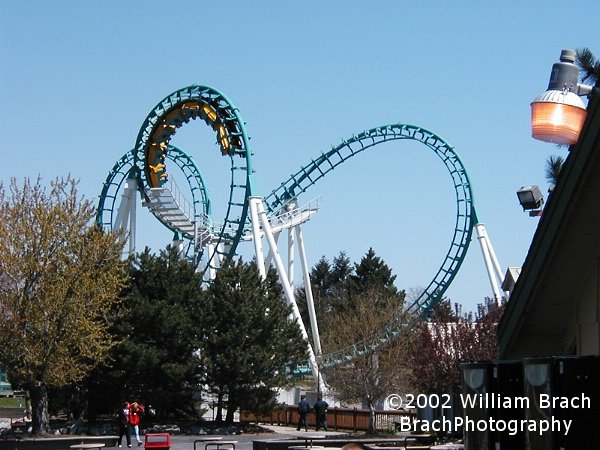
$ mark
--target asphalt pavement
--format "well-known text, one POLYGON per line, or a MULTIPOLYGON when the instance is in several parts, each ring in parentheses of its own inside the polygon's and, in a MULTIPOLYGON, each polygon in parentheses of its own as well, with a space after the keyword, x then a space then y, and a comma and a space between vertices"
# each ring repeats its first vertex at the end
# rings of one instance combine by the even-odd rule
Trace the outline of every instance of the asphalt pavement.
MULTIPOLYGON (((253 450, 253 440, 277 440, 284 439, 303 438, 307 435, 315 434, 327 436, 344 436, 348 434, 344 432, 328 431, 319 430, 319 433, 309 429, 309 432, 297 431, 295 427, 260 425, 270 431, 264 433, 232 435, 223 436, 223 440, 232 441, 237 441, 235 444, 235 450, 253 450)), ((202 436, 194 435, 171 435, 171 450, 194 450, 194 442, 202 438, 202 436)), ((205 450, 205 443, 197 442, 195 450, 205 450)), ((144 449, 143 445, 140 449, 144 449)))

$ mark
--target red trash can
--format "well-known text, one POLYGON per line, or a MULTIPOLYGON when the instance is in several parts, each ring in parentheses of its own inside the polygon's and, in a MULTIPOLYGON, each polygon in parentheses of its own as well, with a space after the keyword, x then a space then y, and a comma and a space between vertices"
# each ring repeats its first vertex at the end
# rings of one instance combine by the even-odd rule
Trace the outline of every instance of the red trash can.
POLYGON ((145 441, 144 445, 146 449, 169 449, 171 444, 170 437, 170 433, 147 433, 145 436, 145 441))

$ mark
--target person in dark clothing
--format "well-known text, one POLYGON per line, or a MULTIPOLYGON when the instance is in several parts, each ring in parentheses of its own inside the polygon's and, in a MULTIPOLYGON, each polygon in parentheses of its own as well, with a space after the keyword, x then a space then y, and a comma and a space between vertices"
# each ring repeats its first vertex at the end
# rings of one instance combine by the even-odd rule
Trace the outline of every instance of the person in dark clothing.
POLYGON ((124 435, 126 438, 127 445, 130 449, 132 447, 131 442, 129 419, 130 410, 128 402, 124 402, 121 407, 119 411, 117 419, 118 423, 119 436, 118 443, 118 447, 122 447, 122 439, 124 435))
POLYGON ((314 405, 314 407, 316 418, 316 432, 321 428, 325 431, 327 431, 327 409, 329 405, 326 401, 322 400, 322 397, 319 396, 317 401, 314 405))
POLYGON ((301 427, 304 427, 305 431, 307 431, 307 417, 310 410, 310 405, 305 399, 305 395, 301 395, 301 399, 298 405, 299 420, 298 424, 297 431, 300 431, 301 427))

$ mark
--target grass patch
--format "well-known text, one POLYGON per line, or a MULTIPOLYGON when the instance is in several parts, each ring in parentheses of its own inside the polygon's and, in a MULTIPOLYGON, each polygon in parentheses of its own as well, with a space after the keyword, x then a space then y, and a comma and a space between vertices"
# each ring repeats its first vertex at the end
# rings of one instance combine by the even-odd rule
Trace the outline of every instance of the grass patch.
POLYGON ((24 407, 24 401, 22 398, 8 397, 0 397, 0 408, 13 408, 24 407), (19 405, 19 401, 21 402, 19 405))

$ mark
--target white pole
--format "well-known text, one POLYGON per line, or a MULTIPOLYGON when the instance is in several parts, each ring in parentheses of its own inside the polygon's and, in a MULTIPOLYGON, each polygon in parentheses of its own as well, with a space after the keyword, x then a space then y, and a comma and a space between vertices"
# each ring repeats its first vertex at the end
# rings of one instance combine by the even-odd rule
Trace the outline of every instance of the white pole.
POLYGON ((280 253, 277 248, 271 228, 260 197, 250 197, 250 206, 254 205, 268 243, 272 250, 280 282, 284 290, 285 295, 288 302, 292 307, 292 311, 301 331, 302 336, 306 343, 309 355, 309 359, 312 369, 313 377, 319 381, 321 392, 326 392, 327 388, 320 374, 315 354, 311 345, 297 305, 295 301, 293 291, 288 279, 280 253))
POLYGON ((130 212, 130 221, 129 219, 130 224, 129 245, 129 252, 131 256, 135 256, 136 244, 136 210, 137 202, 135 193, 135 189, 132 193, 130 212))
POLYGON ((114 224, 114 229, 121 229, 123 233, 122 242, 127 239, 129 240, 128 245, 130 255, 135 254, 135 234, 134 230, 135 226, 135 220, 131 221, 131 227, 129 226, 133 207, 133 214, 135 214, 135 206, 136 198, 135 194, 136 190, 136 182, 135 178, 127 178, 119 207, 114 224))
POLYGON ((294 245, 293 226, 288 231, 288 269, 287 273, 290 284, 293 286, 294 280, 294 262, 295 252, 294 245))
POLYGON ((302 270, 308 310, 315 349, 318 356, 322 355, 322 352, 318 327, 311 284, 310 280, 310 276, 302 234, 300 225, 295 227, 298 244, 302 270))
MULTIPOLYGON (((273 262, 273 251, 270 247, 266 257, 265 263, 265 267, 271 268, 270 267, 272 266, 273 262)), ((277 243, 279 238, 280 232, 280 231, 273 233, 276 244, 277 243)))
POLYGON ((485 230, 485 226, 482 224, 475 224, 477 235, 483 255, 484 261, 488 275, 489 280, 492 288, 497 305, 502 305, 502 299, 497 279, 494 272, 494 268, 487 243, 485 230))
POLYGON ((495 252, 492 246, 492 244, 484 224, 481 224, 483 234, 484 234, 492 262, 494 266, 500 284, 502 284, 504 280, 504 274, 502 270, 498 260, 495 252))
POLYGON ((121 202, 118 209, 114 224, 114 228, 117 229, 121 228, 125 231, 127 231, 129 215, 130 205, 130 196, 129 179, 126 182, 124 191, 122 195, 121 202))
POLYGON ((260 223, 258 209, 258 205, 263 203, 260 197, 253 196, 248 198, 250 208, 252 229, 253 239, 255 248, 256 262, 262 280, 266 278, 265 261, 260 230, 260 223))
POLYGON ((220 269, 223 265, 224 261, 224 255, 223 257, 224 251, 224 246, 223 242, 221 242, 217 245, 216 250, 215 260, 214 258, 213 261, 218 261, 218 266, 220 269))
POLYGON ((216 255, 214 255, 215 251, 215 246, 213 242, 209 242, 207 245, 207 261, 209 280, 210 281, 214 280, 216 277, 216 272, 215 268, 214 263, 210 264, 210 261, 216 259, 216 255))

